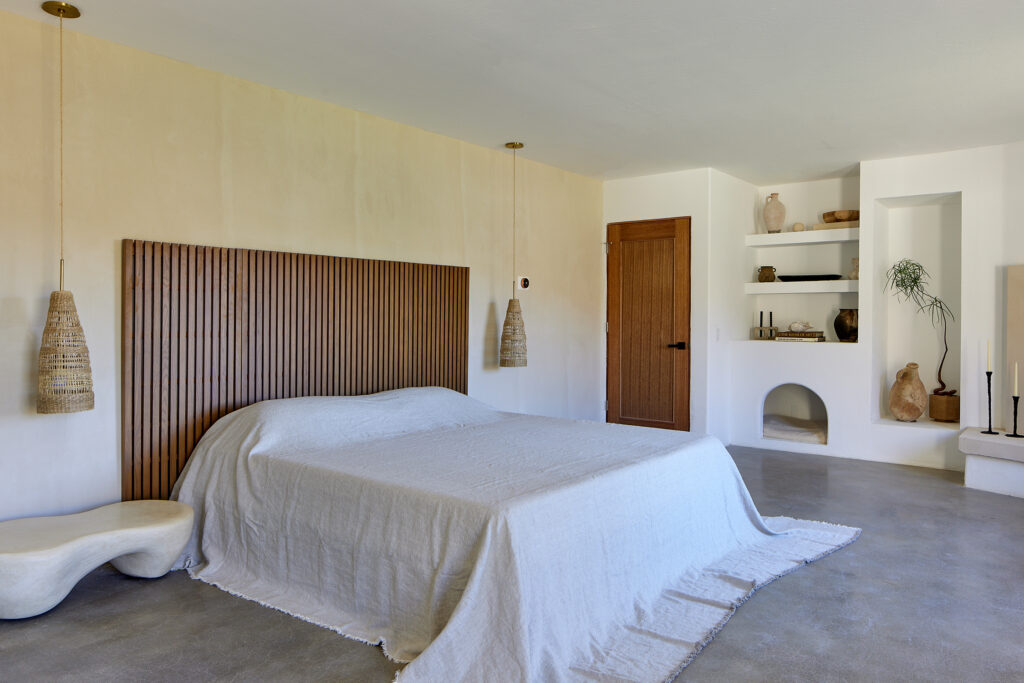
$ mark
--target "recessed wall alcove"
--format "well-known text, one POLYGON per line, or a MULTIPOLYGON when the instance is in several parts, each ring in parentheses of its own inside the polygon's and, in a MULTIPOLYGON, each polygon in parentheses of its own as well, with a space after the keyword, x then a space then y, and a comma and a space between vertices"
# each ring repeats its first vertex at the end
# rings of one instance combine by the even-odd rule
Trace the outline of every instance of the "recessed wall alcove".
POLYGON ((873 360, 878 406, 875 420, 899 426, 948 426, 958 429, 958 423, 931 423, 927 413, 916 423, 895 422, 888 409, 888 394, 897 372, 909 362, 918 363, 920 376, 929 394, 937 385, 937 370, 944 348, 941 325, 935 325, 928 314, 918 312, 914 304, 899 299, 890 291, 882 291, 886 271, 900 258, 910 258, 922 264, 928 272, 927 291, 943 300, 953 312, 947 331, 948 351, 942 371, 943 380, 950 389, 961 389, 962 319, 964 312, 961 302, 962 274, 975 278, 978 274, 962 270, 962 196, 960 192, 885 198, 877 201, 875 208, 876 297, 873 360))
POLYGON ((814 444, 828 444, 828 418, 826 406, 818 394, 804 385, 792 383, 777 385, 765 396, 762 413, 762 434, 763 438, 814 444))

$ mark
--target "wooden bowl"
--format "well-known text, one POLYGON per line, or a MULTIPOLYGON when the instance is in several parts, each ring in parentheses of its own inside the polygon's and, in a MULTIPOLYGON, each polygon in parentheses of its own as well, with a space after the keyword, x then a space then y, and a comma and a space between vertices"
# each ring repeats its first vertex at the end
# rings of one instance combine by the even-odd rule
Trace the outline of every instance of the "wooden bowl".
POLYGON ((859 219, 859 210, 837 210, 823 213, 823 218, 825 223, 854 221, 859 219))

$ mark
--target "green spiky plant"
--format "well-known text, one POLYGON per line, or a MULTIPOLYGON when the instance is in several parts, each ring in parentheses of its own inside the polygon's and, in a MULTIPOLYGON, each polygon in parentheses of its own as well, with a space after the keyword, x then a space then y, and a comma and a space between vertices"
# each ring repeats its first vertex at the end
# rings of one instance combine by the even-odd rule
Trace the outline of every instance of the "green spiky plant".
POLYGON ((908 258, 903 258, 896 262, 886 273, 886 281, 882 291, 894 290, 894 295, 899 299, 912 302, 918 306, 918 311, 928 313, 934 326, 942 325, 944 349, 937 372, 937 378, 940 386, 933 390, 933 394, 951 396, 957 393, 955 389, 947 390, 942 378, 942 369, 949 350, 947 335, 948 322, 955 319, 953 312, 945 302, 926 291, 930 275, 920 263, 908 258))

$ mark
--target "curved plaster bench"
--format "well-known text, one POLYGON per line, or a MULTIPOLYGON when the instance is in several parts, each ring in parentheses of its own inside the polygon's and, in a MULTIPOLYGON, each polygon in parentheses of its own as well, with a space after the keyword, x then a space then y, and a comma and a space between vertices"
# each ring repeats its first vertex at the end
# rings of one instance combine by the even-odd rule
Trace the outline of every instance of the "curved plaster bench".
POLYGON ((138 577, 155 578, 166 574, 180 555, 192 532, 193 510, 189 505, 160 499, 115 503, 77 514, 18 519, 0 523, 0 619, 18 619, 38 615, 55 607, 87 573, 108 561, 124 574, 138 577))

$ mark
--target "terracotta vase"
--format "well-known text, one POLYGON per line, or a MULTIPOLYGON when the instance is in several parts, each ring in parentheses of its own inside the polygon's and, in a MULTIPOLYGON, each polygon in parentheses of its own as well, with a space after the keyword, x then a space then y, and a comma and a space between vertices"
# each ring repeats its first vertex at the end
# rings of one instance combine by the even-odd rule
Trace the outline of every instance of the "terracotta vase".
POLYGON ((766 203, 763 210, 763 217, 768 233, 780 233, 785 220, 786 212, 786 208, 778 198, 778 193, 771 193, 766 199, 766 203))
POLYGON ((890 411, 895 418, 900 421, 913 422, 923 415, 928 402, 928 395, 918 372, 918 364, 911 362, 898 372, 894 383, 890 391, 889 406, 890 411))
POLYGON ((844 342, 858 342, 858 309, 841 309, 834 321, 833 326, 839 341, 844 342))
POLYGON ((758 282, 773 282, 777 279, 775 274, 776 269, 771 266, 760 266, 758 273, 758 282))

